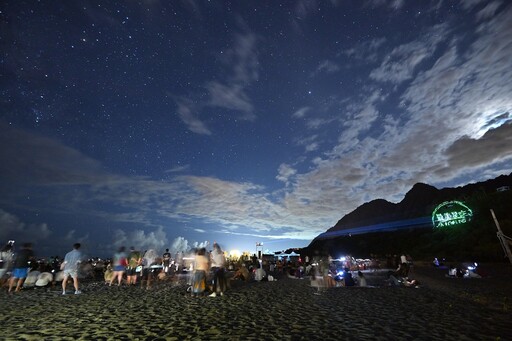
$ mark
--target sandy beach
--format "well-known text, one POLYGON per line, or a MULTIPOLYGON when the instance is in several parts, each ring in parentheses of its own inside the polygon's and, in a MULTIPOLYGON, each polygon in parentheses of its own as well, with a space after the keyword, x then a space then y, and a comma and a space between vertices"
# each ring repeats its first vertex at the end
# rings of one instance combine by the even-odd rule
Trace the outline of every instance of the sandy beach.
POLYGON ((425 266, 415 266, 412 276, 422 282, 420 288, 389 287, 383 286, 383 273, 368 273, 369 285, 380 285, 372 288, 344 287, 330 288, 318 294, 308 280, 282 277, 276 282, 235 283, 224 296, 191 298, 187 293, 185 280, 158 282, 149 291, 138 287, 108 287, 102 282, 87 282, 82 285, 82 295, 61 295, 60 287, 29 289, 9 296, 4 289, 0 294, 1 322, 0 339, 5 340, 190 340, 432 340, 508 340, 512 338, 511 290, 512 266, 507 263, 488 267, 488 277, 479 279, 446 279, 444 270, 425 266))

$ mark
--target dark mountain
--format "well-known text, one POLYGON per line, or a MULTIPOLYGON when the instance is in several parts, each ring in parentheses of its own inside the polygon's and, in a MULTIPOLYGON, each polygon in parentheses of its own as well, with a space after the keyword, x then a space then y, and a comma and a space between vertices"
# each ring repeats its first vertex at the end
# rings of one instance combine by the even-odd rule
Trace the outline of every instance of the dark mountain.
POLYGON ((464 200, 478 193, 484 194, 489 193, 495 193, 498 187, 508 186, 512 187, 512 173, 509 175, 502 175, 497 178, 473 184, 469 184, 463 187, 438 189, 427 184, 419 183, 415 184, 400 203, 392 203, 382 199, 378 199, 365 203, 346 215, 333 226, 327 232, 339 231, 378 224, 389 223, 395 221, 405 220, 429 216, 437 205, 445 201, 452 200, 464 200))
POLYGON ((456 258, 476 257, 480 259, 495 260, 504 258, 499 241, 496 237, 496 227, 490 213, 491 207, 498 217, 503 233, 512 237, 512 173, 492 179, 459 187, 438 189, 427 184, 416 183, 400 203, 392 203, 382 199, 378 199, 365 203, 343 217, 331 228, 313 240, 309 246, 301 251, 305 254, 332 253, 344 252, 366 258, 370 253, 395 253, 407 250, 416 257, 424 258, 441 254, 456 258), (464 201, 473 211, 473 219, 464 225, 434 230, 430 218, 435 207, 444 202, 454 200, 464 201), (499 192, 499 188, 510 188, 499 192))

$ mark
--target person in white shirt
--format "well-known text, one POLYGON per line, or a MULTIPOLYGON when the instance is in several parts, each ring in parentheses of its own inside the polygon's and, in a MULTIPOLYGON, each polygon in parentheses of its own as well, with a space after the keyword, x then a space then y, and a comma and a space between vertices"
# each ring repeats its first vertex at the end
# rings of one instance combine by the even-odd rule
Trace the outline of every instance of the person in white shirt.
POLYGON ((255 272, 255 280, 257 281, 261 281, 265 279, 266 279, 266 272, 262 267, 261 262, 255 272))
POLYGON ((361 287, 366 287, 367 285, 367 281, 362 272, 360 271, 358 271, 358 278, 357 276, 358 285, 361 287))
POLYGON ((212 251, 210 255, 211 259, 211 269, 213 273, 213 292, 208 296, 212 297, 216 297, 217 294, 223 295, 227 288, 227 282, 225 276, 225 258, 224 253, 219 245, 215 242, 214 242, 212 251))
POLYGON ((79 250, 81 246, 80 242, 73 245, 73 250, 69 252, 65 255, 64 262, 62 265, 63 269, 64 277, 62 283, 62 295, 66 295, 66 287, 67 281, 69 277, 73 278, 73 283, 75 290, 75 294, 80 294, 78 276, 79 266, 83 258, 82 254, 79 250))

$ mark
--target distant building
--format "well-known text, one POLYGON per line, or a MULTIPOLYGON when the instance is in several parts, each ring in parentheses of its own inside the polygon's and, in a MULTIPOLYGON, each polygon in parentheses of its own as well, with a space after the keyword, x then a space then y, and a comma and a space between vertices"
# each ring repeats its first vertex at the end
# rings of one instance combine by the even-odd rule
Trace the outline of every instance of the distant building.
POLYGON ((502 186, 497 188, 497 192, 502 192, 510 190, 510 186, 502 186))

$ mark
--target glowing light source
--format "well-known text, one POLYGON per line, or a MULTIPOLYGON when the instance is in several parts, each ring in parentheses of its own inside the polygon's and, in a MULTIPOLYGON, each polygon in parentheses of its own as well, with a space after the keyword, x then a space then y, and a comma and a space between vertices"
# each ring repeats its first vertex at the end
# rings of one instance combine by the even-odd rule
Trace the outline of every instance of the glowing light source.
POLYGON ((471 209, 463 203, 459 201, 446 201, 439 205, 435 208, 432 214, 432 223, 434 228, 445 227, 463 224, 471 220, 473 213, 471 209))
POLYGON ((242 253, 238 250, 231 250, 229 253, 229 257, 235 259, 236 259, 240 258, 241 254, 242 253))

